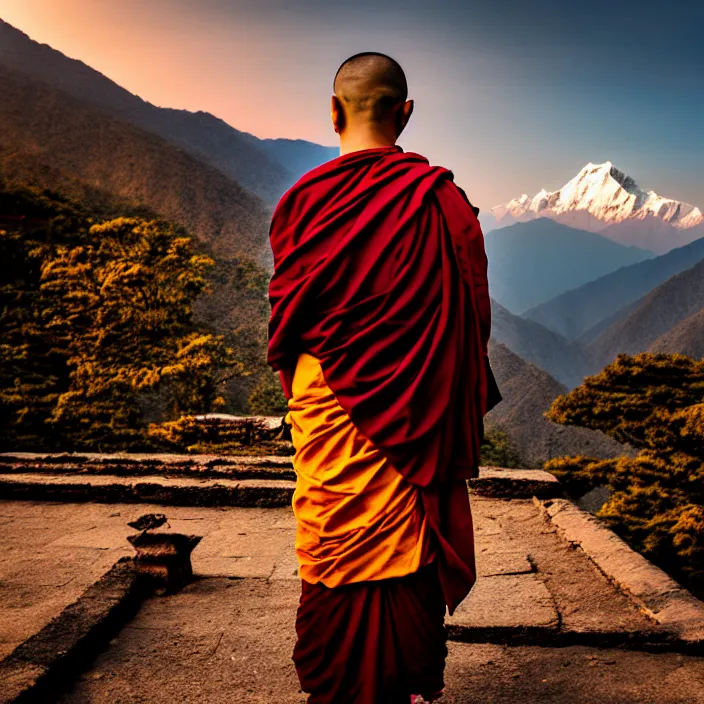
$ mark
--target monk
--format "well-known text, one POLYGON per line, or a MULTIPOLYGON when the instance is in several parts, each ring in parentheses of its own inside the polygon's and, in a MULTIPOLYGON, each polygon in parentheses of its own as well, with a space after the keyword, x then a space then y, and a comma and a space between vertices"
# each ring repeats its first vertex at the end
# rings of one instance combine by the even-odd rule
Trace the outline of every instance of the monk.
POLYGON ((452 173, 395 144, 413 113, 404 72, 396 61, 380 53, 362 53, 347 59, 336 73, 331 104, 333 125, 340 138, 340 156, 308 172, 283 196, 274 213, 269 234, 276 268, 270 285, 269 365, 279 372, 288 407, 297 482, 292 505, 297 523, 296 546, 302 589, 296 621, 297 640, 292 657, 309 704, 394 704, 433 701, 442 695, 446 647, 444 616, 464 599, 475 581, 473 532, 466 480, 477 475, 484 415, 498 397, 487 359, 490 319, 486 256, 477 211, 454 183, 452 173))

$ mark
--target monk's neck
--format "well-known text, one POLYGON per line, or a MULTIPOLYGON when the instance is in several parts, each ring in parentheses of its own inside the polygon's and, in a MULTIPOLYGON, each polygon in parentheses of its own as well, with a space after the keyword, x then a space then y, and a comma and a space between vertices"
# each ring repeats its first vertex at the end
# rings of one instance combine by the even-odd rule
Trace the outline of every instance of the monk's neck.
POLYGON ((397 139, 393 136, 370 131, 361 131, 350 134, 346 132, 340 136, 340 155, 362 150, 395 145, 397 139))

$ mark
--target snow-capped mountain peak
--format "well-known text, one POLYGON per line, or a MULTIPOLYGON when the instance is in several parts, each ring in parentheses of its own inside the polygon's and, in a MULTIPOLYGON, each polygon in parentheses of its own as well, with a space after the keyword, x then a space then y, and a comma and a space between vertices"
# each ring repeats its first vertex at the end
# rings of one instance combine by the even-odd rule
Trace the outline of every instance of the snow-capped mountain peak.
POLYGON ((541 217, 549 217, 572 226, 599 232, 610 226, 629 220, 647 221, 652 224, 653 219, 678 230, 685 230, 704 223, 704 216, 699 208, 689 204, 662 197, 652 191, 645 191, 629 176, 614 166, 611 161, 598 164, 589 163, 571 180, 560 189, 553 192, 542 190, 531 199, 527 194, 491 209, 500 226, 541 217))

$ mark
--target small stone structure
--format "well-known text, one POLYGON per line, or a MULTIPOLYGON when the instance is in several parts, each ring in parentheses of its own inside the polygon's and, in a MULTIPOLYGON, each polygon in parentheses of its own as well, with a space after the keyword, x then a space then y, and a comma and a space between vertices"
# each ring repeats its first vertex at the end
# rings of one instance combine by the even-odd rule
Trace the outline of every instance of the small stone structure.
POLYGON ((191 559, 191 554, 202 538, 198 536, 169 533, 159 533, 144 532, 134 535, 128 536, 127 539, 137 552, 134 562, 135 570, 153 581, 156 588, 170 594, 177 592, 192 580, 193 574, 191 559))

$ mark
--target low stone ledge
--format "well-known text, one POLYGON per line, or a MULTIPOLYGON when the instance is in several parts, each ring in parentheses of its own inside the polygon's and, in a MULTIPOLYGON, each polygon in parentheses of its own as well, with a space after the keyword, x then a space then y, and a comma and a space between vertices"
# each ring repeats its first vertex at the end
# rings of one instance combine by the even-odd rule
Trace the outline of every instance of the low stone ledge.
POLYGON ((217 506, 256 507, 282 507, 291 505, 295 482, 283 480, 252 480, 173 478, 160 476, 135 478, 129 477, 38 473, 34 474, 23 473, 15 475, 0 475, 0 499, 43 500, 69 502, 128 503, 149 503, 179 506, 217 506))
POLYGON ((0 664, 0 704, 24 704, 50 701, 58 688, 68 682, 74 673, 92 659, 136 612, 143 601, 151 592, 150 585, 136 574, 129 559, 123 559, 93 585, 75 602, 69 606, 41 630, 14 649, 0 664))
POLYGON ((704 650, 704 604, 662 570, 635 551, 596 518, 566 499, 554 499, 538 503, 546 519, 556 526, 566 540, 580 547, 602 573, 633 600, 643 613, 667 629, 682 643, 697 651, 704 650))
MULTIPOLYGON (((0 453, 0 477, 45 473, 49 475, 102 475, 118 477, 154 477, 277 481, 275 480, 296 481, 291 456, 237 456, 121 453, 111 454, 87 453, 64 453, 52 454, 30 453, 0 453)), ((494 467, 480 467, 479 477, 469 481, 470 490, 477 495, 500 498, 530 498, 534 496, 545 498, 560 495, 560 483, 554 476, 541 470, 509 469, 494 467)))
POLYGON ((469 481, 470 492, 478 495, 495 498, 531 498, 535 496, 543 498, 555 497, 561 493, 561 486, 556 476, 541 470, 519 469, 509 469, 494 467, 480 467, 479 477, 469 481))
POLYGON ((52 473, 109 475, 118 476, 147 476, 152 475, 201 477, 206 478, 271 479, 295 479, 291 456, 239 456, 121 453, 111 454, 89 453, 63 453, 53 454, 31 453, 0 453, 0 474, 22 474, 42 472, 52 473))

